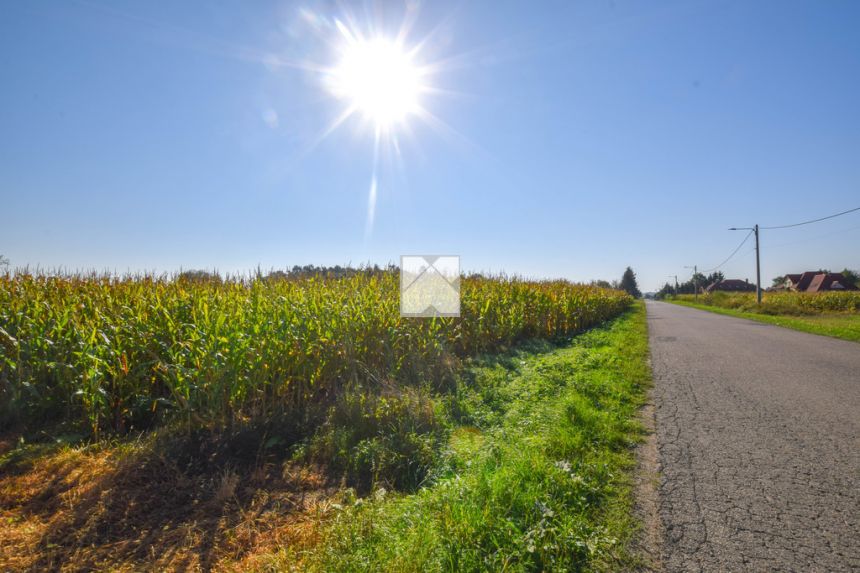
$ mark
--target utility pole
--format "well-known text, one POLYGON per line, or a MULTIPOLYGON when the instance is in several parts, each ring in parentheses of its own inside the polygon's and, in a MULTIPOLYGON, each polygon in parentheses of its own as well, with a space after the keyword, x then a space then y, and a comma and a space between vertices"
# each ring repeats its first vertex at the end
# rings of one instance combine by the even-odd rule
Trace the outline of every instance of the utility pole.
POLYGON ((694 289, 694 298, 697 303, 698 297, 698 293, 697 274, 697 265, 694 265, 693 269, 694 269, 693 277, 694 289))
MULTIPOLYGON (((683 268, 692 268, 694 272, 692 277, 693 281, 694 291, 694 300, 697 301, 698 299, 698 290, 697 279, 696 274, 697 276, 697 265, 693 265, 692 267, 686 266, 683 268)), ((677 283, 677 277, 676 280, 677 283)))
POLYGON ((761 283, 760 270, 760 255, 759 232, 759 226, 757 223, 754 228, 755 232, 756 248, 756 271, 757 293, 757 304, 761 305, 762 299, 761 283))
POLYGON ((754 232, 756 244, 755 248, 756 256, 756 282, 757 304, 761 305, 762 299, 762 295, 760 275, 760 253, 759 230, 759 225, 757 224, 751 228, 731 228, 728 230, 749 230, 754 232))

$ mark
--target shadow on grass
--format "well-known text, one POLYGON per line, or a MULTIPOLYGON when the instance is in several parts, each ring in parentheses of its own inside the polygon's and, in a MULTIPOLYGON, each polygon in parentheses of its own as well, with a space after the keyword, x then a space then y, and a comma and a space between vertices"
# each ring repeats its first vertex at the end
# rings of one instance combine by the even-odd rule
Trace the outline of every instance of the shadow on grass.
POLYGON ((154 435, 136 443, 117 446, 70 449, 43 447, 37 456, 34 448, 16 462, 9 461, 0 477, 0 509, 24 527, 37 522, 42 527, 32 535, 11 535, 2 542, 19 541, 20 547, 6 547, 22 558, 13 563, 0 563, 0 568, 81 571, 129 568, 133 570, 198 569, 209 572, 221 559, 235 561, 274 539, 277 528, 296 520, 319 500, 330 498, 339 486, 314 467, 294 467, 286 461, 287 451, 266 451, 266 432, 246 428, 228 436, 203 431, 190 435, 154 435))

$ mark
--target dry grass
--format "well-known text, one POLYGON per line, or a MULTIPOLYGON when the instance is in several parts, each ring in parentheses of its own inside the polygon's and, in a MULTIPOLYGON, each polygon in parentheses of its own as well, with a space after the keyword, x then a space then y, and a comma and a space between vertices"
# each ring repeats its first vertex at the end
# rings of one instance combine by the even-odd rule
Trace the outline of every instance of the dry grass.
POLYGON ((119 571, 237 571, 260 567, 259 555, 275 553, 281 546, 299 547, 315 544, 318 527, 334 509, 338 486, 329 482, 318 468, 267 462, 237 468, 181 466, 176 460, 160 454, 149 444, 36 450, 0 463, 0 570, 119 571))

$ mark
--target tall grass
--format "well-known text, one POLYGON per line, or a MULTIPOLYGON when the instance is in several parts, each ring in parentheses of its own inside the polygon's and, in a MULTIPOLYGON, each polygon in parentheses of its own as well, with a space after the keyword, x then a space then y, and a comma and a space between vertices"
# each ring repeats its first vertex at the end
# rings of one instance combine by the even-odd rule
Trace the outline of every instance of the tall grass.
POLYGON ((446 397, 454 427, 432 471, 433 478, 408 493, 380 491, 359 501, 351 491, 343 491, 317 541, 309 544, 282 545, 260 571, 390 572, 495 571, 638 571, 629 544, 635 524, 632 514, 629 472, 632 468, 632 445, 641 436, 634 418, 650 382, 647 330, 644 306, 637 306, 621 318, 558 346, 544 343, 524 345, 510 353, 490 355, 470 363, 458 389, 446 397))
POLYGON ((535 282, 504 278, 465 278, 462 284, 462 318, 432 319, 402 319, 399 315, 399 282, 396 273, 373 272, 337 278, 311 277, 297 280, 231 279, 224 281, 193 281, 151 277, 46 276, 23 273, 0 275, 0 419, 32 426, 58 422, 81 427, 98 437, 99 433, 149 427, 173 419, 187 420, 189 424, 222 424, 274 416, 301 417, 349 384, 441 385, 458 358, 499 349, 527 338, 547 338, 579 332, 618 315, 632 300, 624 293, 560 281, 535 282))

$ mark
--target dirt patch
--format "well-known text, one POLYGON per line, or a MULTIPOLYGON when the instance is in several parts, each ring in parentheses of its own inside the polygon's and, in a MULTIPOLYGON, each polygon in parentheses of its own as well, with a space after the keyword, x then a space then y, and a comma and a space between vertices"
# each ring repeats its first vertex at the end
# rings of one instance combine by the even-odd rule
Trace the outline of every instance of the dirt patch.
POLYGON ((640 409, 639 418, 645 432, 644 439, 637 447, 636 455, 637 463, 634 485, 635 502, 634 509, 635 516, 642 526, 634 541, 633 548, 642 558, 643 562, 638 571, 655 573, 663 571, 662 556, 663 527, 659 512, 659 483, 660 477, 659 454, 657 446, 654 405, 649 394, 649 401, 640 409))
POLYGON ((14 437, 10 435, 0 435, 0 456, 10 451, 15 447, 16 443, 14 437))
POLYGON ((274 552, 279 548, 312 544, 321 524, 327 518, 339 489, 320 468, 296 465, 253 455, 250 463, 215 462, 205 443, 195 443, 193 453, 166 455, 170 448, 145 446, 62 448, 0 467, 0 570, 79 571, 103 570, 122 571, 201 571, 246 570, 258 556, 274 552))

